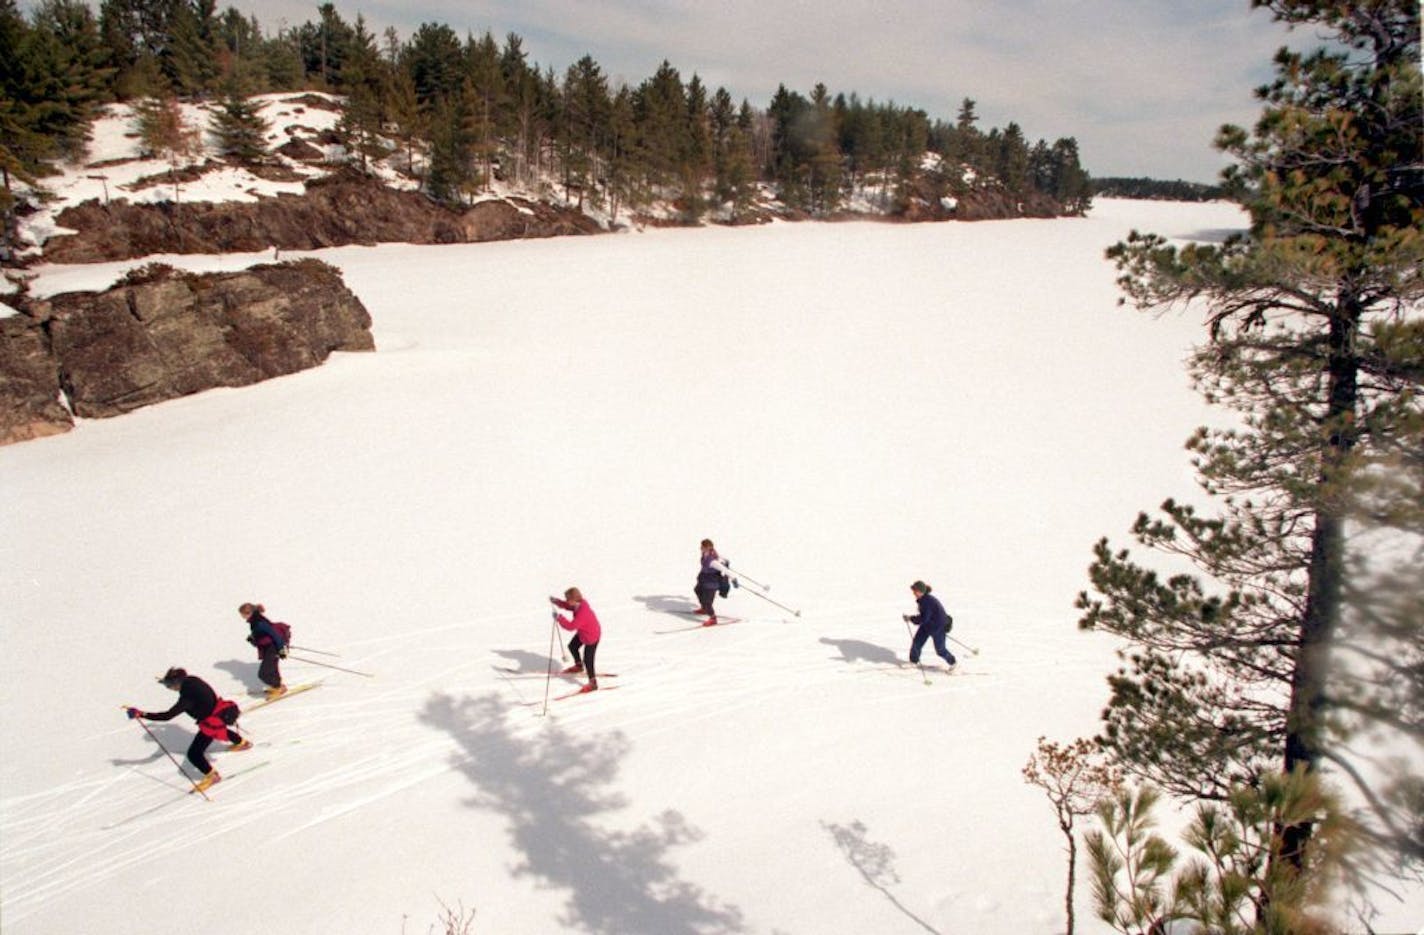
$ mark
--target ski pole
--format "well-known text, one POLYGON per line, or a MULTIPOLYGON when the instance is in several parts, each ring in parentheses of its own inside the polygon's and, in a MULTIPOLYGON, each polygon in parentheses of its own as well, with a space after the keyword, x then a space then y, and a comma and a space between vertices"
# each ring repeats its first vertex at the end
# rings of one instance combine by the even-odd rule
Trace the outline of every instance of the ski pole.
MULTIPOLYGON (((210 800, 205 791, 199 788, 196 782, 186 775, 179 762, 152 731, 147 726, 142 717, 135 716, 130 720, 135 720, 140 726, 173 763, 183 777, 189 781, 195 791, 202 795, 204 799, 210 800)), ((121 709, 127 710, 127 706, 120 705, 121 709)))
POLYGON ((554 646, 558 641, 557 637, 558 617, 557 612, 551 611, 551 622, 550 649, 548 655, 548 666, 546 676, 546 688, 541 716, 547 716, 550 687, 554 666, 554 646))
MULTIPOLYGON (((561 640, 555 640, 559 648, 561 661, 567 663, 569 659, 565 645, 561 640)), ((551 617, 554 623, 553 634, 557 635, 558 615, 557 611, 551 611, 551 617)))
POLYGON ((770 591, 770 585, 762 583, 741 571, 733 571, 729 563, 724 562, 727 574, 735 579, 742 579, 764 590, 770 591))
POLYGON ((800 611, 786 606, 769 597, 754 590, 744 592, 759 598, 794 614, 795 616, 800 617, 801 613, 800 611))
POLYGON ((373 673, 359 671, 303 657, 290 655, 286 658, 293 660, 316 665, 365 677, 374 677, 373 673))
POLYGON ((289 648, 304 652, 314 653, 327 656, 340 657, 339 653, 330 652, 302 646, 290 645, 289 648))
POLYGON ((971 654, 978 656, 980 650, 971 646, 951 636, 947 637, 952 641, 971 652, 971 654))

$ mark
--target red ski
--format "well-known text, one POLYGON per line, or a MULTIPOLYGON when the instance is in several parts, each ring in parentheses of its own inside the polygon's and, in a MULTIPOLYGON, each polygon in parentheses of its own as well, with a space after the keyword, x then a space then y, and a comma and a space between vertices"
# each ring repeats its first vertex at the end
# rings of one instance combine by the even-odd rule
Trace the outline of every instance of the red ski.
POLYGON ((663 630, 652 631, 658 635, 685 632, 704 629, 714 629, 722 626, 746 622, 745 618, 740 618, 718 615, 715 623, 708 621, 696 625, 663 630))
POLYGON ((615 690, 620 686, 604 686, 592 691, 586 691, 582 689, 559 696, 555 696, 552 700, 557 701, 565 700, 583 695, 594 695, 609 691, 615 690))

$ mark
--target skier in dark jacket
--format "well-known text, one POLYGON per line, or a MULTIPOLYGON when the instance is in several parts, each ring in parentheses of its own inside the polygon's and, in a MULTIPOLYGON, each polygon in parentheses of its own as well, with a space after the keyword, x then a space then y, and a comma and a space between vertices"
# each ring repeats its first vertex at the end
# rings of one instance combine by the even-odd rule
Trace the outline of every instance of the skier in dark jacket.
POLYGON ((168 721, 181 714, 185 714, 197 721, 198 731, 187 751, 187 759, 203 776, 195 785, 200 793, 222 779, 204 755, 212 741, 224 739, 232 745, 231 750, 238 751, 250 749, 252 744, 237 733, 232 727, 240 715, 240 710, 234 702, 219 698, 214 689, 199 677, 188 675, 185 669, 175 667, 170 669, 158 680, 166 687, 179 693, 178 701, 165 712, 148 712, 132 707, 125 709, 129 718, 141 718, 152 721, 168 721))
POLYGON ((917 628, 913 636, 909 655, 911 664, 918 664, 922 649, 927 641, 933 641, 934 650, 947 664, 951 671, 956 666, 957 660, 947 647, 946 642, 950 619, 941 602, 931 594, 931 587, 919 580, 912 584, 911 589, 916 598, 919 613, 914 615, 904 615, 905 622, 917 624, 917 628))
POLYGON ((704 625, 714 625, 718 622, 713 606, 716 597, 720 594, 725 595, 728 583, 726 563, 722 561, 710 539, 705 539, 701 541, 700 568, 695 584, 694 591, 699 603, 699 612, 708 618, 704 625))
POLYGON ((286 693, 287 689, 281 678, 279 660, 287 655, 287 646, 282 634, 265 616, 265 608, 262 604, 243 603, 238 612, 249 623, 250 633, 246 640, 258 649, 260 663, 259 678, 268 687, 264 692, 266 699, 274 699, 286 693))

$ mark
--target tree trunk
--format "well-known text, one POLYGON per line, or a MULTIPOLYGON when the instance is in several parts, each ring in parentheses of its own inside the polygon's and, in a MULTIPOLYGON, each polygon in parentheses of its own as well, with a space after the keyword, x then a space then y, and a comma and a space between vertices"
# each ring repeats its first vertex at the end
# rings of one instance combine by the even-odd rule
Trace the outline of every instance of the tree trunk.
MULTIPOLYGON (((1323 453, 1317 485, 1320 496, 1317 502, 1308 571, 1308 589, 1287 713, 1284 771, 1316 771, 1323 751, 1330 653, 1340 618, 1345 561, 1344 498, 1345 463, 1356 440, 1354 418, 1358 394, 1358 364, 1355 347, 1362 312, 1358 301, 1352 296, 1343 297, 1337 315, 1331 318, 1329 338, 1329 399, 1327 409, 1328 444, 1323 453)), ((1313 828, 1309 822, 1282 828, 1282 857, 1299 868, 1313 828)))

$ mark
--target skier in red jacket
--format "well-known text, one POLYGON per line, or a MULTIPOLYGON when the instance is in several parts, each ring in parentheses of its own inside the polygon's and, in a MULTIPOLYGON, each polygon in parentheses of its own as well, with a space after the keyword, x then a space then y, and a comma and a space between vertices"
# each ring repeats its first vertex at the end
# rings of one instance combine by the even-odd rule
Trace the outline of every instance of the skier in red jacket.
POLYGON ((587 671, 588 681, 580 692, 590 692, 598 689, 595 665, 595 655, 601 636, 601 626, 591 607, 585 602, 579 588, 571 587, 565 591, 563 600, 550 596, 549 601, 555 606, 571 612, 571 620, 553 611, 554 618, 563 629, 576 631, 568 645, 575 663, 563 671, 569 674, 587 671))
POLYGON ((197 722, 198 731, 187 751, 187 760, 203 774, 195 785, 200 793, 222 779, 206 758, 205 753, 212 741, 224 739, 232 745, 231 750, 238 751, 251 749, 251 742, 241 737, 232 727, 241 713, 235 702, 219 698, 214 689, 199 677, 190 675, 184 669, 175 667, 169 669, 159 680, 165 687, 180 693, 177 702, 165 712, 148 712, 132 707, 125 709, 129 719, 140 718, 152 721, 168 721, 180 714, 187 714, 197 722))

